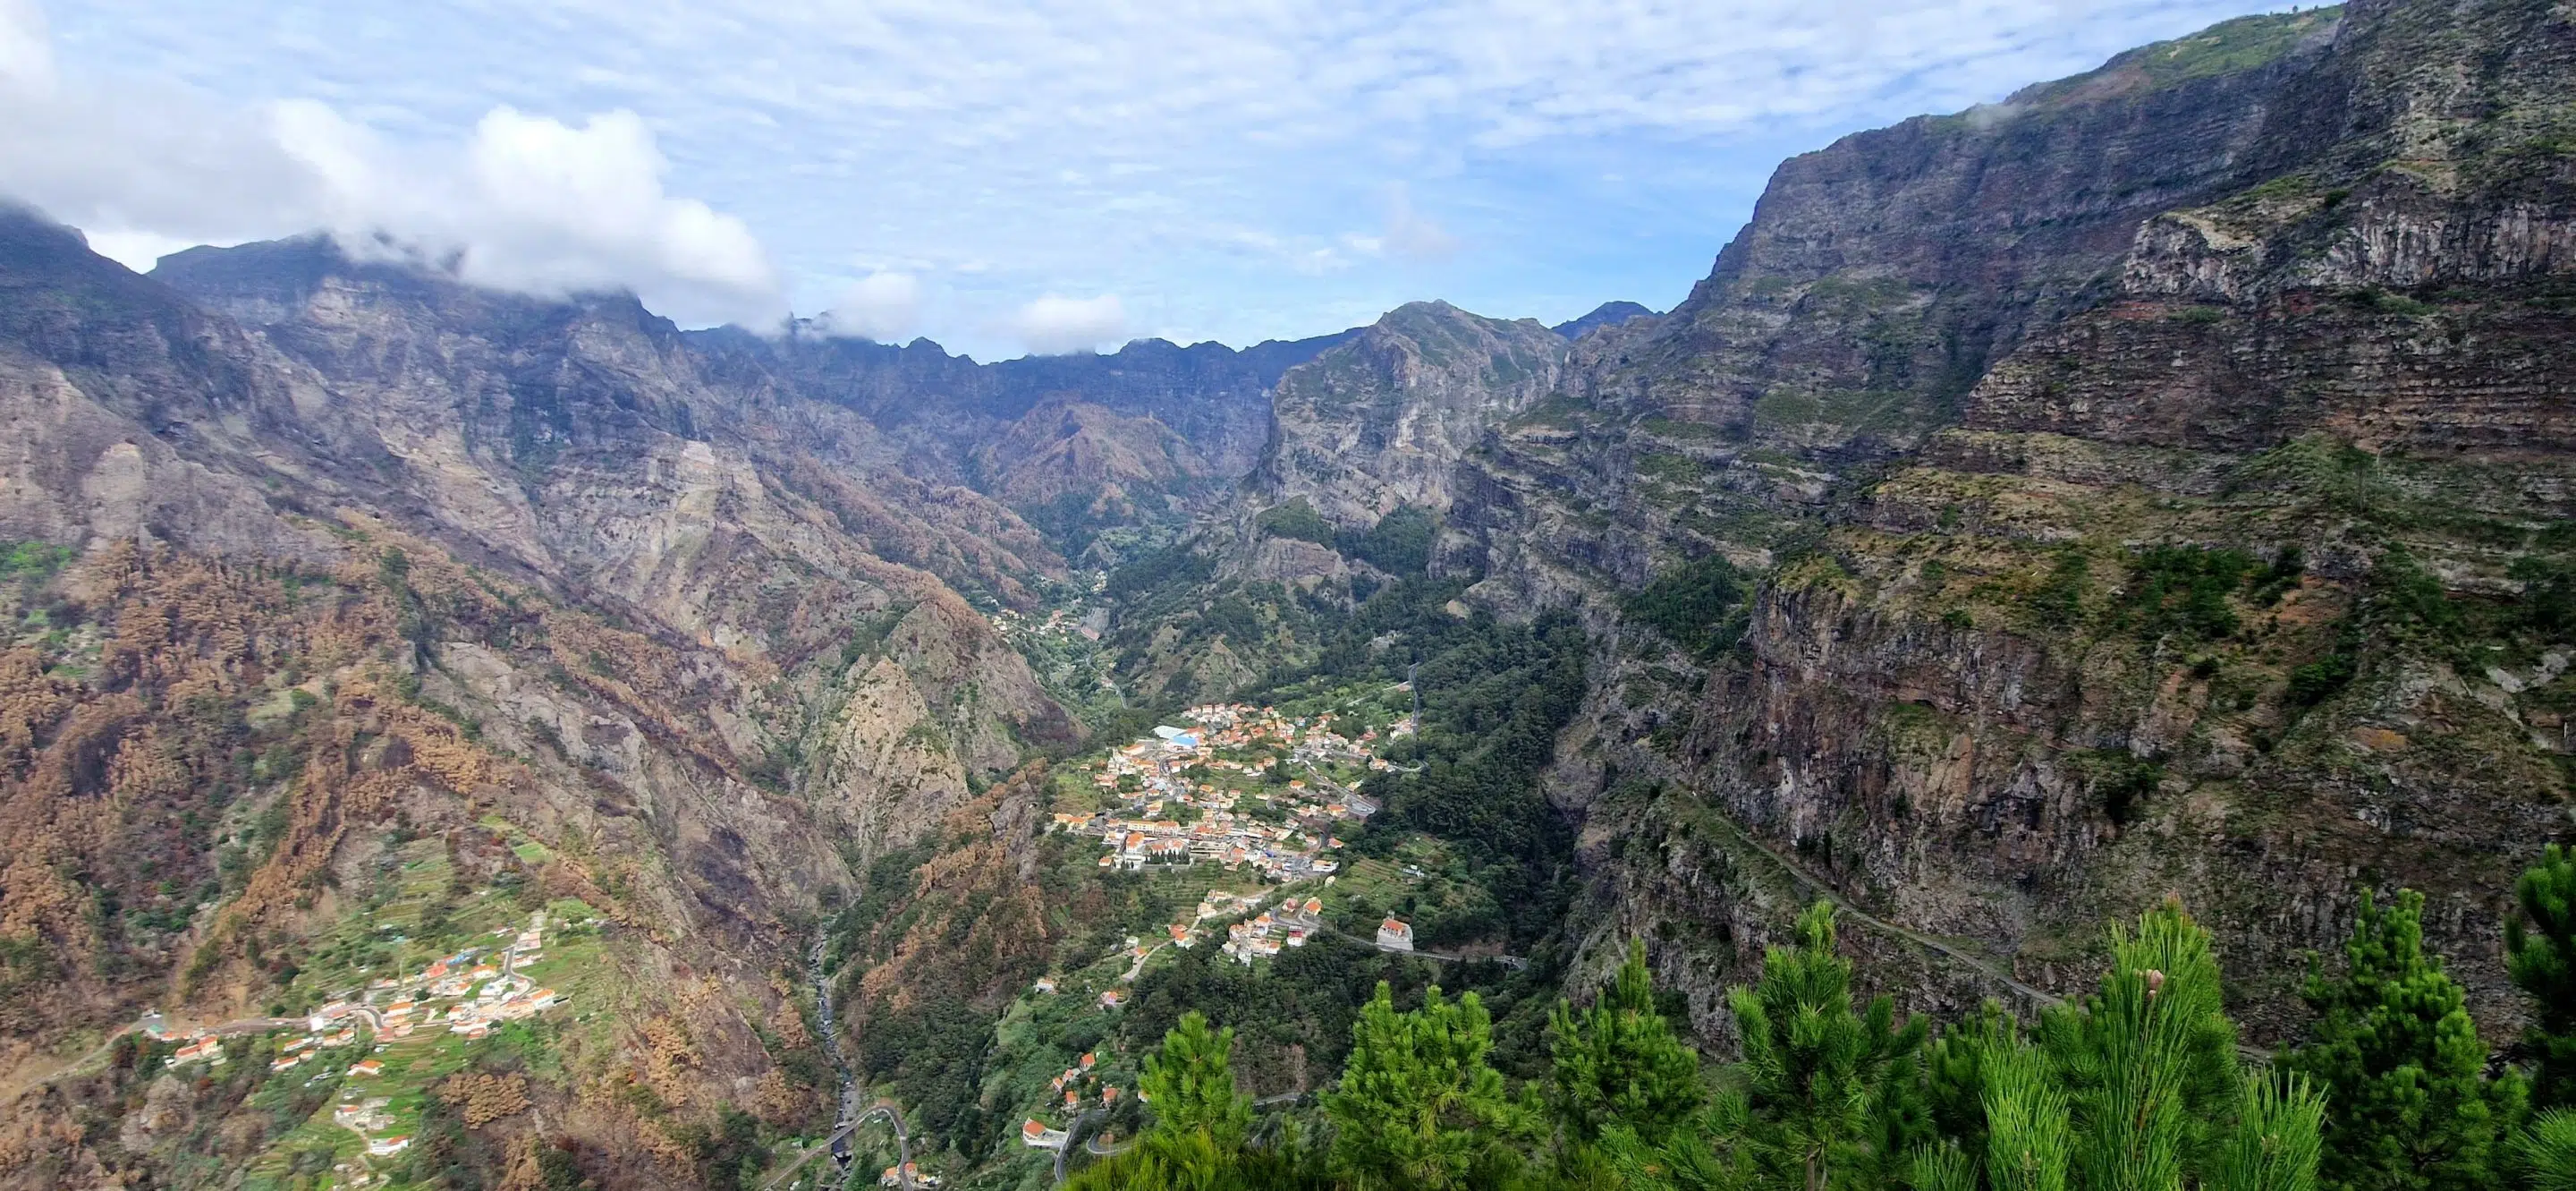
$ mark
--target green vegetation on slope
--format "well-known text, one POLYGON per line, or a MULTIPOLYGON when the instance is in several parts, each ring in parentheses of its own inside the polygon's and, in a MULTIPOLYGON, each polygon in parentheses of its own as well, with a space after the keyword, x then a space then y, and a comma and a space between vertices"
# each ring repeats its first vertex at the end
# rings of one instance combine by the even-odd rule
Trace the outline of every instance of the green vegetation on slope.
MULTIPOLYGON (((1640 1191, 1875 1191, 2312 1191, 2317 1188, 2564 1188, 2576 1181, 2576 1117, 2554 1112, 2525 1125, 2518 1072, 2494 1065, 2414 931, 2420 899, 2406 893, 2357 922, 2342 973, 2313 978, 2314 1039, 2268 1071, 2239 1057, 2211 935, 2173 902, 2145 912, 2132 930, 2113 929, 2098 992, 2017 1023, 1991 1004, 1959 1021, 1899 1020, 1888 997, 1860 1001, 1827 904, 1803 914, 1793 943, 1769 948, 1759 979, 1728 998, 1745 1057, 1710 1070, 1676 1041, 1649 988, 1642 945, 1586 1013, 1560 1004, 1547 1033, 1547 1075, 1520 1086, 1493 1061, 1498 1033, 1481 997, 1379 987, 1354 1020, 1348 1061, 1319 1104, 1255 1121, 1231 1064, 1235 1036, 1190 1013, 1171 1023, 1162 1052, 1150 1058, 1153 1122, 1135 1149, 1084 1168, 1072 1182, 1081 1191, 1306 1188, 1634 1188, 1640 1191)), ((2548 886, 2555 848, 2533 878, 2548 886)))

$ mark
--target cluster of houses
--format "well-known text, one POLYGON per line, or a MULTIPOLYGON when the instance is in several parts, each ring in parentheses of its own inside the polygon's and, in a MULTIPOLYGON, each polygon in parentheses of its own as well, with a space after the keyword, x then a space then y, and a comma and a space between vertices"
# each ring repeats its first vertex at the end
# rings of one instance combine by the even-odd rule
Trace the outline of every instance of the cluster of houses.
POLYGON ((942 1176, 920 1172, 917 1163, 906 1162, 899 1165, 886 1167, 877 1184, 882 1188, 911 1188, 915 1191, 934 1191, 942 1185, 942 1176))
POLYGON ((432 962, 416 974, 378 980, 369 987, 366 1006, 328 1005, 318 1014, 336 1009, 352 1010, 373 1018, 381 1036, 404 1039, 419 1030, 442 1028, 470 1039, 484 1038, 499 1024, 528 1017, 563 1003, 562 993, 539 986, 517 968, 542 960, 546 914, 541 910, 495 954, 487 956, 484 948, 470 948, 432 962))
MULTIPOLYGON (((1099 1082, 1095 1074, 1096 1053, 1084 1053, 1076 1067, 1069 1068, 1051 1081, 1051 1091, 1061 1095, 1061 1110, 1068 1121, 1077 1118, 1092 1100, 1101 1109, 1115 1109, 1121 1101, 1123 1093, 1120 1087, 1099 1082), (1091 1095, 1085 1096, 1086 1086, 1092 1089, 1091 1095)), ((1021 1132, 1023 1144, 1031 1148, 1058 1150, 1067 1145, 1068 1130, 1052 1128, 1036 1118, 1025 1119, 1021 1132)))
POLYGON ((1088 1088, 1103 1109, 1115 1107, 1122 1093, 1118 1086, 1103 1084, 1095 1077, 1096 1053, 1087 1053, 1080 1056, 1077 1066, 1069 1068, 1051 1080, 1051 1093, 1062 1096, 1062 1107, 1068 1113, 1080 1112, 1087 1098, 1084 1093, 1088 1088))
MULTIPOLYGON (((312 1010, 303 1021, 305 1033, 282 1042, 269 1068, 279 1074, 320 1059, 327 1052, 361 1044, 360 1024, 364 1023, 378 1050, 397 1040, 440 1028, 471 1040, 486 1037, 497 1024, 524 1018, 564 1003, 562 993, 539 986, 519 969, 543 958, 547 916, 538 910, 524 928, 500 932, 512 937, 494 953, 476 947, 436 960, 415 973, 373 981, 364 994, 348 994, 312 1010)), ((371 1158, 402 1154, 412 1144, 409 1135, 390 1134, 389 1097, 364 1098, 353 1088, 333 1111, 333 1121, 364 1136, 371 1158)), ((171 1056, 172 1066, 201 1063, 216 1067, 226 1061, 221 1038, 205 1030, 189 1033, 171 1056)), ((385 1073, 384 1062, 370 1057, 347 1066, 348 1077, 370 1080, 385 1073)), ((156 1037, 165 1037, 160 1014, 145 1017, 142 1028, 156 1037)))
POLYGON ((1283 947, 1302 947, 1312 934, 1321 929, 1322 902, 1319 898, 1309 897, 1301 901, 1293 900, 1274 910, 1267 910, 1228 927, 1229 938, 1222 952, 1247 966, 1258 958, 1275 957, 1283 947))
POLYGON ((209 1033, 200 1032, 189 1035, 183 1043, 175 1049, 169 1064, 174 1067, 203 1062, 210 1067, 220 1067, 227 1061, 220 1038, 209 1033))
MULTIPOLYGON (((310 1033, 288 1040, 280 1046, 277 1057, 273 1059, 270 1068, 272 1072, 283 1072, 320 1058, 323 1052, 358 1045, 359 1039, 354 1026, 341 1026, 334 1030, 326 1023, 310 1033)), ((318 1012, 313 1021, 322 1020, 318 1012)))
POLYGON ((399 1154, 410 1148, 411 1138, 407 1135, 381 1135, 394 1123, 389 1111, 390 1097, 357 1098, 356 1093, 350 1093, 334 1108, 333 1119, 335 1124, 359 1133, 368 1139, 369 1156, 381 1157, 399 1154))
POLYGON ((1388 763, 1367 751, 1379 738, 1373 729, 1353 740, 1327 730, 1320 721, 1280 716, 1272 708, 1214 704, 1192 709, 1186 717, 1196 728, 1163 726, 1093 766, 1093 783, 1118 810, 1055 814, 1053 828, 1100 838, 1108 849, 1098 862, 1101 868, 1141 869, 1148 864, 1192 864, 1211 860, 1231 868, 1249 864, 1268 879, 1284 882, 1329 875, 1339 869, 1329 852, 1342 846, 1332 832, 1342 822, 1365 819, 1377 811, 1376 804, 1326 777, 1318 768, 1329 763, 1385 769, 1388 763), (1293 778, 1274 791, 1267 782, 1247 793, 1194 779, 1183 772, 1200 766, 1265 779, 1282 763, 1276 754, 1243 761, 1218 754, 1256 750, 1287 751, 1290 765, 1308 767, 1308 778, 1293 778), (1266 815, 1237 809, 1246 796, 1268 805, 1266 815), (1187 824, 1170 814, 1175 806, 1195 812, 1187 824))

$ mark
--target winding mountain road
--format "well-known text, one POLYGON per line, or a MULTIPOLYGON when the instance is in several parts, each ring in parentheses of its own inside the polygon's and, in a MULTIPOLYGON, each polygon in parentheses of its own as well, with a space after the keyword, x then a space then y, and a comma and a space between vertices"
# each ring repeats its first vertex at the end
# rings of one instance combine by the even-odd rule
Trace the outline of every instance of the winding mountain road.
MULTIPOLYGON (((141 1029, 140 1023, 130 1023, 112 1032, 88 1052, 35 1073, 24 1075, 0 1090, 0 1104, 10 1103, 26 1094, 55 1081, 78 1073, 107 1057, 118 1040, 141 1029)), ((300 1028, 307 1024, 306 1017, 239 1019, 204 1029, 204 1033, 226 1037, 286 1028, 300 1028)), ((164 1032, 185 1034, 200 1032, 192 1028, 174 1027, 164 1032)))
MULTIPOLYGON (((835 1151, 856 1129, 874 1119, 882 1117, 892 1124, 898 1143, 900 1170, 910 1166, 908 1130, 898 1105, 889 1100, 881 1100, 840 1125, 819 1144, 806 1150, 798 1159, 762 1185, 762 1191, 771 1191, 785 1185, 816 1156, 835 1151)), ((845 1177, 854 1178, 860 1173, 854 1169, 845 1177)), ((911 1191, 908 1178, 902 1191, 911 1191)))

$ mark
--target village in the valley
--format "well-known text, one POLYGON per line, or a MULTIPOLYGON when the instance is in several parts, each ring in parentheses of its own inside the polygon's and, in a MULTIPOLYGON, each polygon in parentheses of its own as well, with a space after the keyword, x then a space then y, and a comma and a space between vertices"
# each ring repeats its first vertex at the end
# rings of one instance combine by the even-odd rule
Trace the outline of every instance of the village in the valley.
MULTIPOLYGON (((1203 891, 1187 919, 1166 924, 1157 938, 1128 937, 1111 974, 1081 994, 1103 1010, 1121 1009, 1148 961, 1164 949, 1214 944, 1230 960, 1249 965, 1329 933, 1324 898, 1342 870, 1340 833, 1366 821, 1382 808, 1352 787, 1369 773, 1402 769, 1379 751, 1415 731, 1411 715, 1345 735, 1351 725, 1328 714, 1293 715, 1265 705, 1207 704, 1187 709, 1178 721, 1089 762, 1073 765, 1059 790, 1058 808, 1049 829, 1101 841, 1101 870, 1152 873, 1210 864, 1240 876, 1203 891)), ((1035 1110, 1063 1121, 1062 1127, 1033 1116, 1022 1121, 1021 1143, 1033 1149, 1060 1151, 1075 1141, 1075 1122, 1117 1108, 1124 1093, 1090 1053, 1053 1079, 1035 1110)), ((1389 951, 1413 951, 1412 926, 1387 917, 1366 942, 1389 951)), ((1075 992, 1070 977, 1047 976, 1033 986, 1042 999, 1075 992)))
MULTIPOLYGON (((1340 824, 1365 821, 1381 808, 1333 775, 1399 769, 1374 749, 1414 732, 1410 715, 1393 721, 1383 734, 1366 727, 1355 738, 1333 731, 1326 715, 1296 716, 1245 704, 1204 704, 1183 713, 1184 727, 1164 726, 1089 766, 1090 783, 1103 803, 1098 811, 1054 813, 1051 828, 1102 839, 1099 867, 1142 871, 1148 865, 1220 864, 1229 870, 1247 868, 1269 882, 1284 885, 1320 878, 1328 885, 1339 870, 1340 824)), ((1270 907, 1264 895, 1206 892, 1191 920, 1166 925, 1167 940, 1129 942, 1138 967, 1160 945, 1188 948, 1201 940, 1204 922, 1233 918, 1222 952, 1246 964, 1301 945, 1324 927, 1320 897, 1288 898, 1270 907)), ((1391 917, 1381 924, 1376 942, 1386 949, 1411 950, 1411 927, 1391 917)))
MULTIPOLYGON (((541 1013, 565 1003, 562 993, 540 985, 530 970, 545 959, 548 912, 538 909, 522 927, 497 930, 498 944, 468 947, 430 962, 416 972, 375 980, 362 989, 346 989, 296 1022, 288 1018, 259 1023, 273 1031, 302 1029, 279 1044, 269 1065, 272 1076, 314 1064, 316 1081, 339 1073, 344 1082, 330 1121, 358 1135, 369 1159, 401 1156, 412 1144, 390 1095, 373 1094, 372 1082, 386 1075, 389 1064, 381 1057, 413 1040, 425 1041, 452 1035, 469 1042, 485 1038, 502 1025, 541 1013), (336 1072, 319 1070, 338 1053, 363 1045, 369 1055, 336 1072)), ((204 1030, 167 1034, 154 1014, 142 1024, 147 1034, 180 1042, 168 1060, 175 1069, 201 1063, 212 1069, 228 1062, 224 1031, 204 1030)), ((338 1172, 363 1185, 370 1177, 356 1164, 344 1163, 338 1172)))
MULTIPOLYGON (((1248 865, 1272 882, 1287 883, 1336 873, 1339 823, 1365 820, 1379 809, 1372 801, 1330 777, 1330 767, 1385 771, 1391 764, 1370 751, 1381 739, 1373 728, 1351 739, 1328 729, 1323 716, 1287 717, 1270 708, 1214 703, 1191 709, 1183 717, 1192 727, 1158 727, 1153 736, 1120 748, 1090 767, 1091 781, 1105 805, 1097 811, 1055 813, 1053 828, 1101 838, 1106 848, 1098 866, 1141 869, 1150 864, 1218 863, 1231 868, 1248 865), (1283 764, 1307 776, 1270 781, 1283 764)), ((1388 739, 1411 733, 1409 719, 1390 726, 1388 739)))

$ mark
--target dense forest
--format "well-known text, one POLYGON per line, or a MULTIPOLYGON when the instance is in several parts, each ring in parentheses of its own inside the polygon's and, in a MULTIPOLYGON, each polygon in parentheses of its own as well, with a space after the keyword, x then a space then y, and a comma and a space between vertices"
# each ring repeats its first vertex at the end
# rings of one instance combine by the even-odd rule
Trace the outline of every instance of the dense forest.
POLYGON ((2314 959, 2301 995, 2314 1017, 2300 1044, 2271 1055, 2242 1045, 2227 1012, 2213 937, 2176 901, 2109 931, 2111 965, 2092 994, 2019 1021, 1991 1003, 1965 1020, 1900 1019, 1890 998, 1858 999, 1851 961, 1837 953, 1834 906, 1819 902, 1799 918, 1794 941, 1768 948, 1759 979, 1728 993, 1742 1060, 1706 1065, 1659 1008, 1641 941, 1589 1007, 1560 1002, 1545 1027, 1543 1071, 1515 1082, 1493 1060, 1502 1040, 1481 997, 1379 985, 1355 1018, 1341 1078, 1310 1107, 1257 1115, 1231 1069, 1236 1030, 1190 1011, 1171 1026, 1141 1081, 1154 1120, 1136 1146, 1079 1172, 1080 1191, 1265 1188, 1639 1188, 1666 1191, 1877 1189, 2035 1191, 2208 1188, 2217 1191, 2576 1188, 2576 857, 2553 845, 2517 884, 2521 917, 2505 925, 2512 974, 2535 1010, 2529 1033, 2491 1052, 2439 957, 2423 948, 2420 895, 2365 896, 2342 956, 2314 959))

